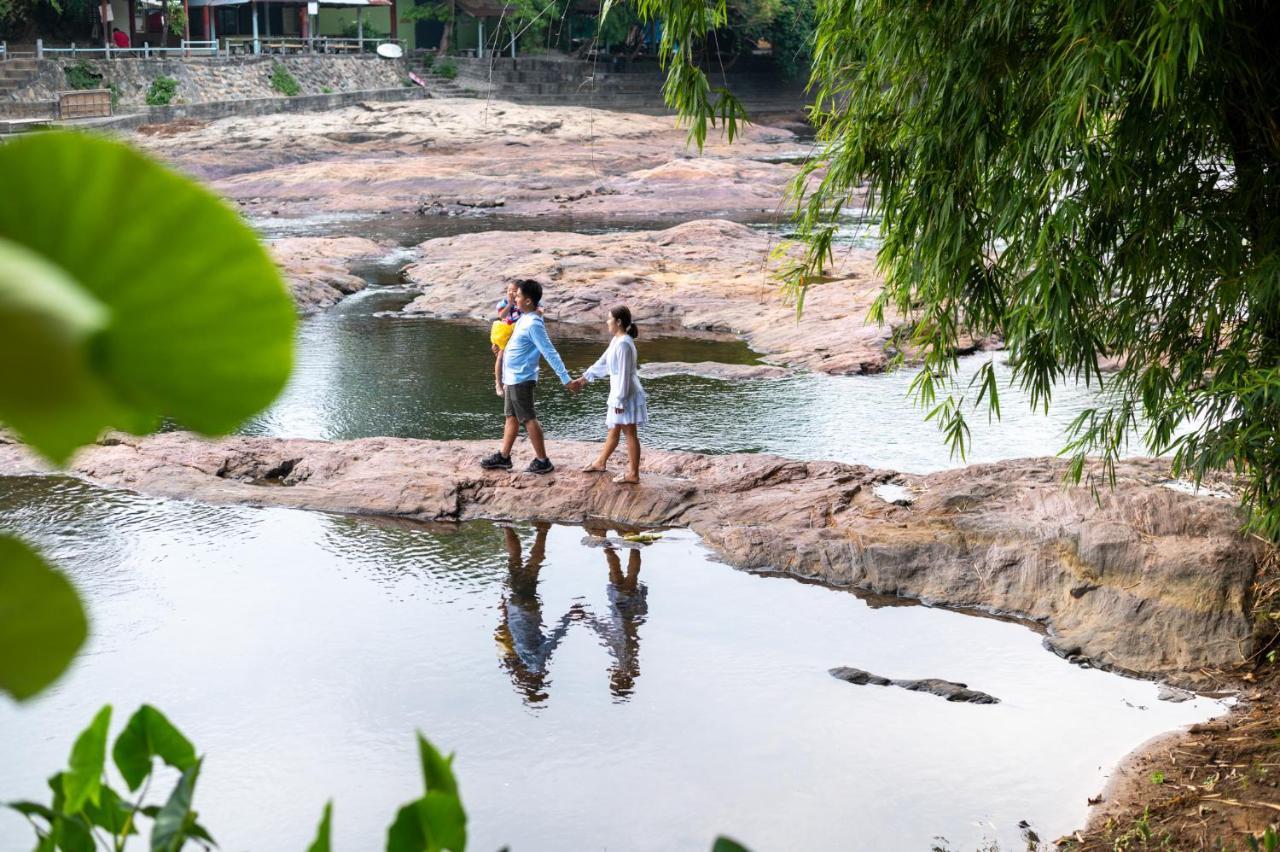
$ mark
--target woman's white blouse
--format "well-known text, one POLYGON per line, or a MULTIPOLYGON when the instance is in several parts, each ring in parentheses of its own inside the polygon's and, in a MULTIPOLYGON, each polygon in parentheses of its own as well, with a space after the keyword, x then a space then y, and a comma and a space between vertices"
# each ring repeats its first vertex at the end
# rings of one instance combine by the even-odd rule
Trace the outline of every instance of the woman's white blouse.
POLYGON ((631 337, 626 335, 618 335, 613 338, 604 353, 583 375, 590 382, 608 377, 610 381, 610 395, 608 401, 609 409, 624 408, 638 395, 644 394, 637 377, 637 352, 635 344, 631 337))

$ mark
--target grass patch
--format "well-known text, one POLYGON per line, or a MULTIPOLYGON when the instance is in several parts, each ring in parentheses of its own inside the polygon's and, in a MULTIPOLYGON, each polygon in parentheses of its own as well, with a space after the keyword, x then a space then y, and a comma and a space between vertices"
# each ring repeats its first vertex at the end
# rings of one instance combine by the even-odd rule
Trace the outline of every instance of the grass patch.
POLYGON ((274 61, 270 78, 270 84, 273 89, 288 97, 293 97, 300 93, 301 87, 298 81, 283 64, 274 61))
POLYGON ((154 79, 146 94, 145 99, 146 104, 150 106, 162 106, 171 104, 177 89, 178 81, 174 78, 162 75, 154 79))

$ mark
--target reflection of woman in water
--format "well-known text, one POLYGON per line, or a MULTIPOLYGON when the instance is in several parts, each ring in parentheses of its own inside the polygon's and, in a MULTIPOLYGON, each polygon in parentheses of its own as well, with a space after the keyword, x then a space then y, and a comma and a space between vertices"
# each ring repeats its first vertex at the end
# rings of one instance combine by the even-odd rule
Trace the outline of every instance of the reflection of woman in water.
POLYGON ((609 651, 613 661, 610 671, 610 689, 615 698, 624 700, 630 696, 639 673, 639 626, 644 623, 647 613, 647 588, 638 582, 641 557, 639 548, 629 549, 626 575, 622 573, 620 557, 616 549, 611 547, 604 550, 609 569, 609 587, 610 612, 607 619, 600 619, 592 615, 587 616, 588 622, 609 651))
POLYGON ((494 636, 499 644, 502 665, 508 671, 517 690, 531 703, 541 702, 549 696, 544 688, 551 656, 566 634, 571 620, 582 616, 581 609, 577 604, 564 614, 551 632, 545 634, 540 600, 537 593, 538 576, 544 559, 548 524, 535 524, 535 538, 527 560, 523 559, 521 544, 515 530, 507 526, 504 531, 509 563, 508 590, 501 604, 502 620, 494 636))

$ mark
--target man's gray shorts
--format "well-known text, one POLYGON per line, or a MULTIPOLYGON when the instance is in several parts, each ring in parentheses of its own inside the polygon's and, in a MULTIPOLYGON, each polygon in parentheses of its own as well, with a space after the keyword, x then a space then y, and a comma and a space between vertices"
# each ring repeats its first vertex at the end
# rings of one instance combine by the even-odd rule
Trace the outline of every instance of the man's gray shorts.
POLYGON ((504 386, 504 415, 510 417, 514 416, 521 425, 536 418, 534 403, 535 395, 536 381, 528 381, 512 385, 510 384, 504 386))

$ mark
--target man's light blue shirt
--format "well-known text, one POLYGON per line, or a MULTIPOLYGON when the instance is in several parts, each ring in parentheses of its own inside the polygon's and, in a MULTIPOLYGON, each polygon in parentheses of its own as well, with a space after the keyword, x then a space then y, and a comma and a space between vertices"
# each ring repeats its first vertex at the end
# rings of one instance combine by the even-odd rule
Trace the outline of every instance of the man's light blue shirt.
POLYGON ((551 342, 541 315, 533 312, 523 315, 515 324, 514 329, 503 356, 503 383, 511 385, 538 380, 539 358, 544 358, 564 384, 570 383, 570 376, 561 358, 551 342))

